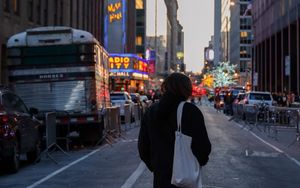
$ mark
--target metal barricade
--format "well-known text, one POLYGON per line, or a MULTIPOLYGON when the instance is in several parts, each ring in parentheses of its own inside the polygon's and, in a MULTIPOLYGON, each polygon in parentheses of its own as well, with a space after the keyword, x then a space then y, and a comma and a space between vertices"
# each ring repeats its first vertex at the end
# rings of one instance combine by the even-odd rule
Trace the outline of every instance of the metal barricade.
POLYGON ((257 123, 258 121, 258 109, 256 105, 252 105, 248 104, 243 106, 243 114, 245 122, 246 125, 249 126, 250 130, 254 128, 255 127, 259 130, 260 130, 257 123))
POLYGON ((237 119, 238 117, 238 104, 236 103, 234 103, 232 107, 233 109, 233 117, 237 119))
MULTIPOLYGON (((69 147, 71 142, 70 131, 70 124, 71 119, 69 113, 66 111, 55 111, 56 113, 56 121, 57 119, 56 126, 56 134, 57 132, 56 139, 57 141, 61 141, 61 140, 65 142, 65 147, 67 151, 69 151, 69 147), (58 120, 59 118, 59 122, 58 120), (60 123, 61 122, 63 123, 60 123)), ((59 143, 60 145, 60 142, 59 143)))
POLYGON ((124 127, 126 131, 128 127, 129 128, 130 128, 131 122, 131 115, 132 117, 131 112, 131 106, 129 104, 125 104, 124 107, 124 124, 125 126, 124 127))
POLYGON ((297 117, 296 132, 296 137, 292 143, 288 145, 288 147, 299 141, 300 141, 300 126, 299 125, 300 121, 299 123, 300 119, 300 109, 297 109, 297 117))
POLYGON ((120 107, 115 106, 113 107, 109 107, 106 109, 105 118, 105 129, 103 139, 105 139, 109 144, 113 144, 111 143, 114 142, 114 138, 120 137, 121 135, 121 126, 120 111, 120 107))
POLYGON ((141 109, 139 105, 137 104, 135 104, 134 107, 133 111, 134 109, 134 115, 135 125, 138 126, 140 125, 141 121, 141 109))
POLYGON ((296 135, 300 134, 299 133, 299 110, 295 108, 281 107, 275 107, 275 110, 272 110, 272 113, 270 113, 270 121, 271 119, 269 126, 269 136, 273 136, 276 139, 278 139, 278 132, 281 131, 295 131, 296 135))
POLYGON ((243 119, 244 118, 243 115, 244 115, 243 110, 243 104, 238 104, 237 107, 237 115, 238 119, 243 119))
POLYGON ((118 130, 120 129, 119 122, 120 124, 120 117, 119 113, 120 109, 119 107, 112 107, 108 108, 109 124, 109 126, 107 127, 109 132, 113 134, 117 134, 117 135, 122 131, 118 130))
POLYGON ((45 142, 46 140, 46 149, 40 155, 45 154, 56 163, 58 163, 51 155, 51 151, 55 151, 53 150, 58 149, 61 151, 65 154, 68 155, 56 142, 57 139, 56 134, 56 113, 54 112, 47 112, 49 113, 45 113, 44 122, 46 129, 45 142))

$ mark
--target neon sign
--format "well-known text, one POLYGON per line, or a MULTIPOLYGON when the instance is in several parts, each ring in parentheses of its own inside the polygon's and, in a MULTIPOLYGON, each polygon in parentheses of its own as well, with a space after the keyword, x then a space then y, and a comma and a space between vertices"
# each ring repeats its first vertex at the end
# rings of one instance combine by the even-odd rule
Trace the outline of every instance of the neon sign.
POLYGON ((148 72, 148 64, 140 60, 138 62, 138 69, 139 71, 148 72))
POLYGON ((126 72, 110 72, 110 76, 114 76, 123 77, 129 77, 130 75, 130 73, 126 72))
POLYGON ((130 58, 128 57, 110 57, 109 59, 110 69, 114 69, 115 68, 120 69, 123 64, 123 68, 128 69, 130 64, 130 58))
POLYGON ((145 61, 147 60, 141 58, 134 54, 110 54, 109 61, 110 72, 110 76, 121 77, 130 77, 136 79, 141 79, 146 80, 149 78, 148 75, 149 68, 148 61, 145 61))
POLYGON ((122 6, 121 2, 116 2, 118 3, 109 4, 107 7, 107 9, 109 17, 109 22, 112 23, 114 21, 121 20, 122 18, 122 12, 121 10, 122 6))

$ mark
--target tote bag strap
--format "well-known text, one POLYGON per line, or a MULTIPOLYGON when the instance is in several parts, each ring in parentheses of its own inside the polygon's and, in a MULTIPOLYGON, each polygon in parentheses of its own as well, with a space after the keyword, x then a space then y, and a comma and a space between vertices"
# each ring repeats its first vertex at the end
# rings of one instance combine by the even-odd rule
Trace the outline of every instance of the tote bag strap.
POLYGON ((181 134, 181 121, 182 115, 183 107, 185 103, 185 101, 184 101, 180 102, 180 103, 177 109, 177 132, 178 130, 181 134))

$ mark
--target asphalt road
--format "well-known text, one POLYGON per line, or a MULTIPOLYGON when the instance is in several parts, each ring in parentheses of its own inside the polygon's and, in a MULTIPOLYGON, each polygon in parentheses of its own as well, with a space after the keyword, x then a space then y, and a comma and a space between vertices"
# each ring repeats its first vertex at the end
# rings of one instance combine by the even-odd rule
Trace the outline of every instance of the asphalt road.
MULTIPOLYGON (((212 152, 208 164, 202 169, 203 175, 203 183, 205 188, 283 188, 300 188, 300 143, 298 142, 290 147, 286 146, 293 141, 295 137, 295 133, 279 132, 278 141, 265 135, 267 134, 254 128, 252 131, 248 131, 246 126, 237 123, 233 121, 229 121, 229 117, 224 116, 222 113, 217 113, 212 107, 200 107, 204 114, 209 136, 212 143, 212 152)), ((14 187, 68 187, 127 188, 131 187, 138 188, 152 188, 152 175, 140 161, 137 150, 137 135, 140 128, 136 127, 124 133, 122 137, 116 140, 117 142, 112 145, 104 145, 100 147, 86 148, 69 152, 70 157, 65 155, 61 152, 56 152, 51 155, 60 163, 55 164, 51 159, 44 157, 40 163, 33 165, 28 165, 24 162, 18 174, 0 174, 0 188, 14 187)))

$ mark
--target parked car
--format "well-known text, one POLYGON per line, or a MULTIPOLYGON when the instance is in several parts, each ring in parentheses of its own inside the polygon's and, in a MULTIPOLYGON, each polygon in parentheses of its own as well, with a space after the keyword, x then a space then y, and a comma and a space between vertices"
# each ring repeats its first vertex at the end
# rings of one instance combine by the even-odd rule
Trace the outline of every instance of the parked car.
POLYGON ((246 93, 245 94, 244 99, 240 101, 240 104, 259 104, 264 103, 270 106, 272 106, 276 105, 276 102, 274 101, 272 96, 270 92, 258 91, 251 91, 246 93))
POLYGON ((120 113, 121 119, 123 119, 125 114, 124 105, 127 104, 130 106, 130 113, 132 118, 133 107, 134 103, 131 98, 131 97, 128 92, 112 92, 111 94, 110 92, 110 97, 112 105, 113 106, 119 106, 120 108, 120 113))
POLYGON ((242 101, 244 99, 245 95, 246 94, 241 92, 239 93, 238 94, 234 100, 233 103, 235 104, 239 104, 241 100, 242 101))
POLYGON ((0 159, 7 168, 8 171, 14 173, 18 171, 19 167, 19 160, 21 154, 26 154, 28 162, 33 162, 37 160, 40 154, 41 135, 41 125, 37 119, 33 116, 38 114, 38 110, 34 108, 28 109, 20 97, 15 94, 7 89, 1 88, 0 91, 0 159))

